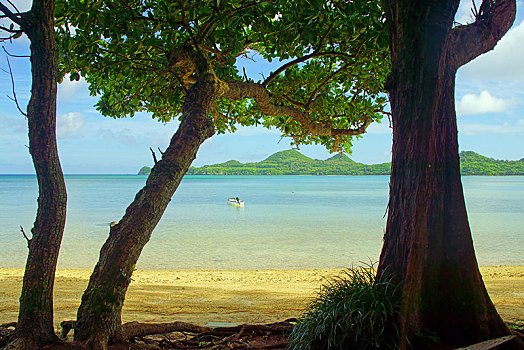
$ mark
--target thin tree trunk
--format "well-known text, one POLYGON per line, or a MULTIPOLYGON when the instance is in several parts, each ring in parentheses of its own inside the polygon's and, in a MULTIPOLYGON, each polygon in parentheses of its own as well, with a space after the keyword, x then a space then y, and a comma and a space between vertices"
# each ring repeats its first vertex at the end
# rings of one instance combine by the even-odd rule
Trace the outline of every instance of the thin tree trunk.
POLYGON ((92 274, 78 311, 75 329, 75 340, 86 343, 90 349, 104 349, 110 339, 122 340, 121 327, 121 313, 127 289, 131 281, 131 277, 143 247, 149 240, 153 230, 160 219, 184 175, 194 159, 201 144, 215 133, 214 126, 209 113, 216 96, 216 78, 213 72, 202 73, 198 81, 188 90, 183 108, 183 116, 179 128, 173 137, 161 160, 154 166, 144 188, 139 191, 120 222, 111 228, 109 237, 101 250, 99 260, 92 274))
POLYGON ((23 349, 40 348, 42 345, 59 340, 54 332, 53 315, 53 289, 56 266, 66 218, 66 188, 57 150, 56 137, 56 94, 57 90, 56 67, 56 54, 54 30, 54 0, 35 0, 28 16, 24 18, 23 29, 31 41, 32 84, 31 97, 27 111, 30 150, 38 180, 39 191, 37 215, 32 231, 32 237, 28 242, 29 251, 25 271, 15 340, 9 347, 23 349))
MULTIPOLYGON (((463 346, 508 334, 509 331, 497 313, 484 287, 475 256, 465 205, 460 175, 454 93, 456 72, 464 60, 462 48, 457 48, 456 36, 450 29, 459 1, 444 1, 429 6, 426 2, 410 1, 404 3, 384 1, 384 7, 389 20, 393 71, 388 85, 393 115, 393 152, 388 219, 378 271, 379 278, 387 276, 403 285, 403 302, 398 324, 401 336, 399 348, 424 348, 430 335, 438 337, 441 346, 463 346)), ((509 27, 494 42, 491 49, 509 27)))

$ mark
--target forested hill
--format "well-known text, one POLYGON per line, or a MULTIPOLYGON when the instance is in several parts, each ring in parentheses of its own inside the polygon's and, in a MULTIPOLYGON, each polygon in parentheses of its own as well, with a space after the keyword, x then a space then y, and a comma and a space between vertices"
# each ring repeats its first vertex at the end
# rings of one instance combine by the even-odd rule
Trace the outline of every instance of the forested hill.
POLYGON ((233 160, 221 164, 209 165, 198 168, 192 167, 189 169, 188 174, 202 175, 207 174, 242 175, 365 175, 379 175, 388 174, 390 170, 389 163, 373 165, 367 165, 355 162, 347 156, 342 154, 338 154, 326 160, 320 160, 312 159, 295 150, 288 150, 275 153, 263 161, 254 163, 243 163, 233 160))
POLYGON ((515 161, 499 160, 483 156, 471 151, 465 151, 460 153, 461 171, 461 175, 524 175, 524 158, 515 161))
MULTIPOLYGON (((390 163, 386 163, 370 165, 355 162, 346 155, 338 154, 325 160, 312 159, 295 150, 287 150, 273 154, 261 162, 249 163, 241 163, 235 160, 231 160, 223 163, 198 167, 191 167, 186 174, 193 175, 388 175, 390 171, 390 163)), ((524 175, 524 158, 516 161, 497 160, 483 156, 471 151, 460 152, 462 175, 524 175)), ((144 166, 138 174, 149 174, 150 168, 144 166)))

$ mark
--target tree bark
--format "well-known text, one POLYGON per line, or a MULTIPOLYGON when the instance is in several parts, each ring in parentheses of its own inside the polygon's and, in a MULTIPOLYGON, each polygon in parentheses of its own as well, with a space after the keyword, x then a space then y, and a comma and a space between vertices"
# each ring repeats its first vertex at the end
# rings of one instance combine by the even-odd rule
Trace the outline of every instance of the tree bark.
POLYGON ((423 348, 424 335, 437 336, 441 346, 458 347, 510 334, 494 307, 486 291, 478 268, 466 211, 460 175, 456 118, 454 102, 455 77, 457 69, 463 64, 492 48, 510 27, 515 15, 515 0, 498 0, 486 23, 479 20, 473 25, 451 29, 459 1, 397 1, 383 0, 389 27, 393 69, 387 86, 390 96, 393 125, 393 153, 388 218, 378 270, 378 278, 391 278, 402 285, 403 294, 402 307, 398 322, 400 333, 399 348, 423 348), (475 40, 483 45, 470 45, 469 40, 475 40), (475 26, 484 26, 482 31, 473 30, 475 26), (463 31, 471 32, 461 39, 463 31))
POLYGON ((32 88, 27 113, 30 151, 38 180, 39 192, 37 213, 32 233, 32 238, 28 240, 29 251, 26 265, 20 302, 19 316, 15 334, 16 340, 10 344, 10 348, 30 349, 39 348, 44 345, 59 340, 54 331, 53 316, 53 289, 56 266, 65 223, 66 211, 66 188, 57 150, 56 135, 56 107, 57 75, 54 24, 54 0, 35 0, 29 13, 24 16, 22 29, 28 36, 31 42, 32 88))
POLYGON ((120 222, 111 228, 109 236, 101 250, 99 260, 92 274, 78 311, 75 329, 75 340, 85 342, 90 349, 105 349, 110 339, 117 341, 123 340, 121 325, 121 312, 127 289, 136 263, 144 246, 149 240, 153 230, 162 216, 170 200, 195 157, 200 145, 216 132, 209 112, 217 96, 218 83, 213 71, 207 69, 198 75, 198 81, 188 90, 183 107, 183 113, 180 126, 160 160, 152 169, 144 188, 139 191, 120 222))

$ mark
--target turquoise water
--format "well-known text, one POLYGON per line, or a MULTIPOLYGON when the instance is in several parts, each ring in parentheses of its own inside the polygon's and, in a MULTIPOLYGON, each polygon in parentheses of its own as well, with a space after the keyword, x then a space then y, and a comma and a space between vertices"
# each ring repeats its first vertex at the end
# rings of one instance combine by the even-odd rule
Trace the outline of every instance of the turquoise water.
MULTIPOLYGON (((140 258, 137 269, 182 269, 187 268, 228 269, 345 267, 364 261, 378 261, 384 230, 389 178, 385 176, 186 176, 140 258), (226 205, 227 198, 237 196, 247 201, 244 209, 226 205)), ((109 222, 119 220, 136 193, 145 183, 146 177, 131 175, 68 175, 66 179, 69 197, 67 222, 59 260, 59 268, 92 268, 97 261, 99 249, 107 237, 109 222)), ((481 265, 504 264, 524 264, 524 177, 463 177, 466 201, 478 259, 481 265)), ((0 175, 0 267, 24 267, 28 247, 19 229, 20 224, 29 233, 36 211, 37 186, 35 177, 28 175, 0 175)))

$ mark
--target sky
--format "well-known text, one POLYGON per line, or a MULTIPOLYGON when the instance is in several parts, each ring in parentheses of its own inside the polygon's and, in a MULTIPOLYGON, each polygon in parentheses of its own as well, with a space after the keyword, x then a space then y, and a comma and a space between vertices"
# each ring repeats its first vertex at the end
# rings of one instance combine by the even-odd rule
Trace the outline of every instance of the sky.
MULTIPOLYGON (((458 71, 456 82, 456 106, 458 121, 460 150, 471 150, 486 156, 498 159, 514 160, 524 158, 524 19, 523 0, 518 0, 516 21, 511 29, 492 51, 467 64, 458 71)), ((134 174, 144 165, 152 166, 153 161, 149 148, 166 148, 178 125, 176 121, 164 124, 153 119, 147 113, 141 113, 132 118, 115 119, 104 117, 93 108, 98 98, 90 96, 86 81, 71 82, 67 78, 58 88, 57 118, 57 132, 59 152, 63 171, 67 174, 134 174)), ((240 128, 235 134, 215 135, 202 145, 193 166, 218 163, 233 159, 243 162, 261 161, 276 151, 290 149, 290 138, 282 138, 277 130, 268 130, 261 127, 240 128)), ((0 174, 33 174, 34 170, 28 150, 27 122, 10 99, 13 95, 10 75, 3 71, 9 70, 3 49, 0 53, 0 139, 0 174)), ((356 140, 350 157, 356 161, 368 164, 390 162, 392 137, 386 117, 382 124, 372 124, 361 140, 356 140)), ((10 58, 15 84, 15 91, 21 107, 25 110, 30 94, 31 79, 29 58, 10 58)), ((276 67, 259 60, 255 62, 243 62, 249 75, 254 77, 260 74, 266 75, 276 67)), ((23 55, 29 52, 29 40, 24 36, 11 43, 1 43, 11 54, 23 55)), ((331 156, 323 146, 300 146, 300 151, 311 158, 325 159, 331 156)), ((456 21, 463 24, 471 22, 471 1, 463 1, 456 16, 456 21)), ((13 1, 21 11, 29 9, 30 0, 13 1)))

